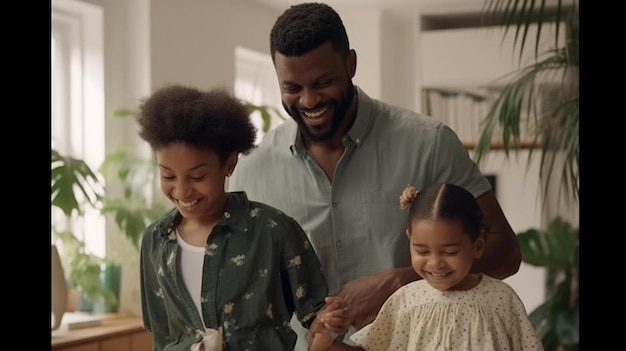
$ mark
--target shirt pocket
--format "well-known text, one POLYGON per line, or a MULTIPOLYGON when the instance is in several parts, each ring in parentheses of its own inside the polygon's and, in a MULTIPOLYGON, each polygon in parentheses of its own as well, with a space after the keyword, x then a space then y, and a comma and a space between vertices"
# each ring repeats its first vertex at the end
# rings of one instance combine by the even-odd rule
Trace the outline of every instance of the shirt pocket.
POLYGON ((409 265, 410 261, 408 242, 405 232, 408 219, 408 210, 404 210, 400 208, 399 199, 400 193, 391 192, 374 191, 367 193, 363 214, 366 225, 367 240, 371 242, 372 253, 377 255, 380 260, 390 262, 395 267, 409 265))

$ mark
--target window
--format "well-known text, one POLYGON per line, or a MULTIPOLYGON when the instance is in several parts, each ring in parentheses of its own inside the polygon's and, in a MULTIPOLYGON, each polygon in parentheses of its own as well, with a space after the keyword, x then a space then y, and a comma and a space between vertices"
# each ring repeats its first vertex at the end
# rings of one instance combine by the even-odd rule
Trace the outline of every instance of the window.
MULTIPOLYGON (((250 103, 257 105, 266 105, 274 108, 281 113, 282 119, 278 116, 272 115, 270 129, 274 128, 282 122, 284 118, 280 94, 277 83, 274 67, 270 56, 265 54, 241 47, 236 47, 235 53, 236 65, 235 95, 240 98, 250 103)), ((262 131, 262 119, 259 112, 256 112, 251 115, 252 120, 258 131, 256 142, 258 144, 264 135, 262 131)))
MULTIPOLYGON (((77 0, 56 0, 52 2, 51 23, 51 146, 63 154, 84 160, 93 170, 97 170, 104 159, 104 75, 103 52, 103 8, 77 0)), ((97 210, 88 210, 82 218, 72 219, 71 223, 62 223, 66 217, 52 209, 52 225, 70 229, 85 242, 88 251, 102 257, 105 255, 105 222, 97 210)))

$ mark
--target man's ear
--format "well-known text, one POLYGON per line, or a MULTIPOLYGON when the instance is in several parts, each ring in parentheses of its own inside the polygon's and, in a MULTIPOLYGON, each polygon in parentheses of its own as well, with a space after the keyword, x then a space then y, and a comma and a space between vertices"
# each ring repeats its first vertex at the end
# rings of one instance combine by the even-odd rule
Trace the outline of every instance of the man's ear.
POLYGON ((356 74, 357 60, 356 51, 353 49, 351 49, 348 54, 347 61, 347 70, 350 78, 354 78, 355 74, 356 74))

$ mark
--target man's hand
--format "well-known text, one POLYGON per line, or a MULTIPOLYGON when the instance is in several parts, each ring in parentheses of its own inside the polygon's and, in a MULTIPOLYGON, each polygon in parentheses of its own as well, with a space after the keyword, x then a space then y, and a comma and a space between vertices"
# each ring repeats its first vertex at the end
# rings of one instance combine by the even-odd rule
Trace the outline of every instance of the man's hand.
POLYGON ((346 303, 349 308, 348 312, 353 326, 359 329, 372 322, 376 317, 380 309, 389 296, 402 286, 421 277, 410 267, 387 270, 376 274, 359 278, 346 283, 337 294, 346 303))

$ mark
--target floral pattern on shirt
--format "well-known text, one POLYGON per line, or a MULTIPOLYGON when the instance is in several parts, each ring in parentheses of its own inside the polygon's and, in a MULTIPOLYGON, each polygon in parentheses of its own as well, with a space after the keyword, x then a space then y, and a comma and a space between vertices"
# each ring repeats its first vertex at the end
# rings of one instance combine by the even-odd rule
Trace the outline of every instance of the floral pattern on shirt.
POLYGON ((225 215, 215 226, 206 244, 201 293, 202 317, 199 313, 177 270, 177 243, 175 229, 181 217, 175 208, 147 228, 142 238, 140 270, 141 274, 142 306, 144 325, 153 335, 154 350, 188 350, 203 339, 205 328, 222 329, 224 350, 293 350, 297 338, 289 323, 294 312, 304 327, 308 327, 318 310, 323 306, 328 287, 318 258, 300 225, 281 211, 266 205, 248 200, 244 192, 229 193, 225 215))

